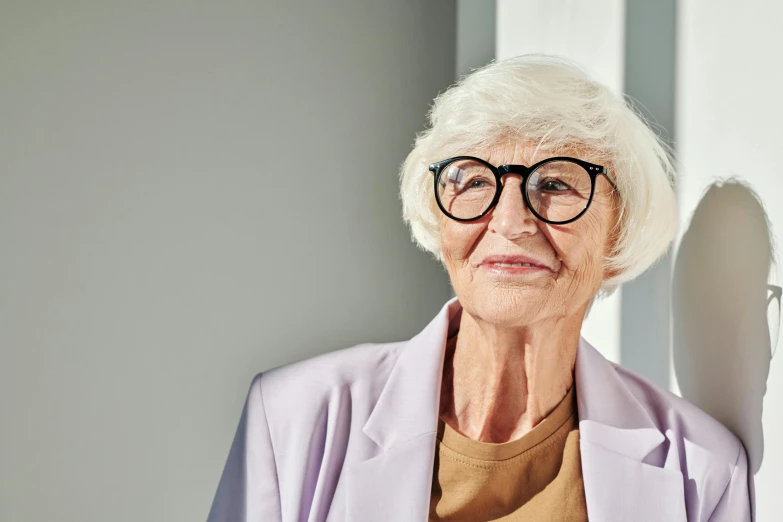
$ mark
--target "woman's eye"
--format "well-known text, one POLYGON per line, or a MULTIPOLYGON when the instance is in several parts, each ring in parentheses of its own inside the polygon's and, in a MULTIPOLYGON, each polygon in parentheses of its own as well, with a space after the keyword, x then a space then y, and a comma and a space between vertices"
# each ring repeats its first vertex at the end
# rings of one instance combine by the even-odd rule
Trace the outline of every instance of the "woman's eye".
POLYGON ((547 191, 552 191, 556 192, 569 190, 571 187, 561 181, 554 179, 549 179, 540 184, 540 189, 547 191))
POLYGON ((462 193, 473 190, 481 189, 485 189, 491 186, 488 181, 480 178, 475 178, 468 181, 464 184, 463 184, 458 192, 462 193))

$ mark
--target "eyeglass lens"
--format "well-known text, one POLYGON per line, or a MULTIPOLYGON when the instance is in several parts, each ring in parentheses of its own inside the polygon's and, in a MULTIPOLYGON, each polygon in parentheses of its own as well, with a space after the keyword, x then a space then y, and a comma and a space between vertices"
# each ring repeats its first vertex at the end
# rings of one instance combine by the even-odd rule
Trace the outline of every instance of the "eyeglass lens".
MULTIPOLYGON (((592 184, 591 177, 585 169, 576 163, 565 161, 552 161, 539 167, 528 176, 525 187, 532 211, 539 217, 552 222, 563 222, 573 219, 585 209, 590 200, 592 184)), ((494 173, 487 166, 473 160, 458 160, 441 169, 437 186, 437 195, 441 204, 450 215, 459 219, 473 219, 483 214, 491 205, 498 188, 494 173)))

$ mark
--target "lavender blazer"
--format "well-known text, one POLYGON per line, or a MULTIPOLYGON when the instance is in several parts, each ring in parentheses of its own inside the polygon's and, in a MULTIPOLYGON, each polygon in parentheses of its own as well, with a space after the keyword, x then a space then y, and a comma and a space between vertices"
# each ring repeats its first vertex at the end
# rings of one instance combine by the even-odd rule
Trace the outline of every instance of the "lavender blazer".
MULTIPOLYGON (((450 300, 424 330, 407 342, 359 345, 268 370, 254 378, 207 522, 427 522, 435 451, 441 381, 446 339, 461 308, 457 298, 450 300)), ((709 521, 743 522, 751 520, 747 456, 742 444, 729 430, 695 406, 606 359, 582 338, 578 347, 575 373, 582 467, 588 516, 592 522, 648 522, 709 521)))

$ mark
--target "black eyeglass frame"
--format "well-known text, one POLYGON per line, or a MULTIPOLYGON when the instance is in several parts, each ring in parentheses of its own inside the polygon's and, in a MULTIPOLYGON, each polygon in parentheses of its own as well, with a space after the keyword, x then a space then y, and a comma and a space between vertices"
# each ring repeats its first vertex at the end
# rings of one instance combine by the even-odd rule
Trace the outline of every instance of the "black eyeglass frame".
POLYGON ((522 176, 523 197, 528 208, 537 218, 546 223, 559 225, 573 222, 585 214, 590 206, 594 195, 597 176, 604 175, 616 192, 616 185, 604 166, 595 164, 576 158, 561 156, 547 158, 530 166, 510 164, 501 165, 497 167, 480 158, 472 156, 457 156, 429 164, 429 170, 434 174, 434 192, 437 205, 446 216, 458 222, 468 222, 475 221, 483 217, 495 207, 499 200, 503 188, 502 176, 509 174, 518 174, 522 176), (577 216, 565 221, 551 221, 539 215, 533 208, 528 197, 527 186, 527 179, 538 168, 554 161, 567 161, 578 165, 584 169, 591 178, 591 189, 588 201, 584 208, 577 216), (484 212, 474 218, 458 218, 450 214, 444 207, 438 195, 438 179, 443 169, 451 163, 463 160, 473 160, 489 168, 493 173, 496 179, 496 190, 493 199, 484 212))

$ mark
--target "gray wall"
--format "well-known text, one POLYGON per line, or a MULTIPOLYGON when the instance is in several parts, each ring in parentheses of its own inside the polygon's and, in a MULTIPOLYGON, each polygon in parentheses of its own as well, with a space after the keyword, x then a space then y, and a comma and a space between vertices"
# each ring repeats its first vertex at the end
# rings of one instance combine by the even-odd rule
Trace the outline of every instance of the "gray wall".
POLYGON ((469 74, 474 70, 487 64, 495 58, 496 22, 497 11, 495 0, 456 0, 457 35, 456 54, 456 68, 457 76, 461 77, 469 74))
POLYGON ((251 378, 258 371, 364 341, 407 339, 425 325, 449 296, 448 280, 440 266, 414 247, 400 218, 396 169, 408 152, 433 96, 455 79, 455 6, 450 1, 325 2, 96 2, 4 2, 0 8, 0 467, 0 521, 192 521, 206 517, 251 378))
MULTIPOLYGON (((624 93, 631 97, 637 109, 655 125, 654 129, 674 148, 677 34, 677 0, 626 0, 625 8, 624 93)), ((671 292, 672 262, 671 248, 664 257, 640 276, 622 287, 622 307, 620 323, 621 341, 620 364, 650 379, 663 388, 670 388, 671 343, 670 296, 671 292)))

